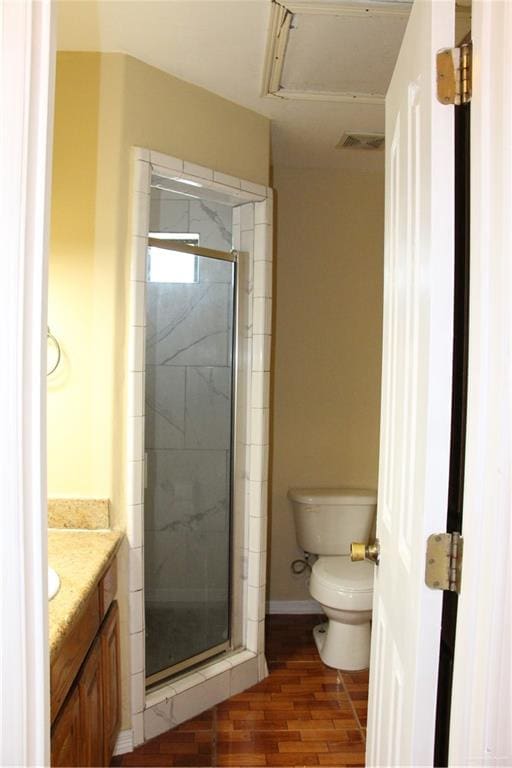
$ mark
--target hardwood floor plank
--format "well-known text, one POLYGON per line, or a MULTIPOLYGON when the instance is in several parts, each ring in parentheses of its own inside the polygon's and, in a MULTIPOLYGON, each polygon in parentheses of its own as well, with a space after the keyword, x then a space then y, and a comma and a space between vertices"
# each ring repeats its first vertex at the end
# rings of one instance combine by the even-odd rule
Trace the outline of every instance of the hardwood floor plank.
POLYGON ((218 715, 218 720, 229 720, 231 721, 240 719, 251 720, 264 719, 265 713, 260 704, 259 703, 258 708, 252 709, 230 709, 222 710, 218 715))
POLYGON ((319 756, 312 753, 280 753, 275 755, 268 755, 266 765, 273 768, 278 768, 281 766, 319 766, 319 756))
POLYGON ((353 710, 350 702, 339 702, 336 707, 325 706, 326 702, 322 707, 315 706, 315 708, 310 710, 312 719, 321 719, 326 716, 321 714, 328 712, 330 717, 334 717, 338 719, 353 718, 353 710))
POLYGON ((293 702, 289 700, 290 701, 282 700, 284 701, 279 701, 259 702, 249 703, 249 707, 251 710, 274 711, 293 710, 293 702))
POLYGON ((140 755, 134 751, 128 755, 124 755, 122 765, 131 768, 141 768, 141 766, 152 768, 165 768, 175 765, 173 756, 171 755, 152 754, 140 755))
POLYGON ((279 745, 279 752, 284 753, 297 753, 299 752, 303 754, 310 753, 318 754, 323 753, 327 753, 329 750, 326 742, 320 741, 316 741, 306 742, 298 741, 296 742, 281 742, 279 745))
POLYGON ((334 729, 330 730, 307 730, 301 731, 301 739, 304 741, 312 741, 317 740, 329 742, 337 742, 350 743, 362 741, 362 736, 359 730, 352 729, 350 730, 341 730, 334 729))
POLYGON ((184 730, 180 731, 173 729, 150 741, 144 746, 148 746, 154 742, 158 743, 162 741, 170 743, 177 742, 181 743, 188 742, 194 742, 198 733, 209 733, 206 731, 196 731, 198 732, 184 730))
MULTIPOLYGON (((177 768, 186 768, 189 766, 196 768, 210 768, 214 763, 211 756, 207 755, 181 755, 176 757, 176 760, 174 764, 177 768)), ((144 766, 140 766, 140 768, 145 768, 144 766)))
POLYGON ((276 741, 270 741, 264 740, 260 741, 256 740, 247 742, 223 742, 218 744, 217 749, 217 755, 224 755, 229 754, 236 755, 267 754, 279 752, 279 743, 276 741))
POLYGON ((346 766, 365 766, 365 756, 364 752, 350 752, 322 754, 318 756, 319 764, 325 766, 334 766, 337 768, 343 768, 346 766))
POLYGON ((235 766, 236 768, 240 768, 244 766, 258 767, 259 766, 267 766, 266 755, 262 753, 263 754, 250 754, 246 755, 234 754, 227 754, 219 755, 217 765, 220 766, 235 766))
POLYGON ((288 730, 288 720, 284 719, 266 719, 262 720, 247 721, 249 720, 233 721, 234 730, 242 730, 251 729, 254 731, 279 731, 286 732, 288 730))
POLYGON ((177 755, 194 754, 199 754, 199 747, 198 743, 192 742, 173 742, 161 740, 160 742, 159 749, 161 754, 173 754, 177 755))
POLYGON ((346 696, 345 691, 341 688, 335 691, 331 691, 321 690, 315 691, 314 696, 317 701, 322 702, 329 701, 338 700, 340 696, 346 696))
POLYGON ((303 731, 312 729, 317 730, 330 730, 335 728, 333 720, 329 719, 324 720, 288 720, 288 726, 290 730, 294 730, 303 731))

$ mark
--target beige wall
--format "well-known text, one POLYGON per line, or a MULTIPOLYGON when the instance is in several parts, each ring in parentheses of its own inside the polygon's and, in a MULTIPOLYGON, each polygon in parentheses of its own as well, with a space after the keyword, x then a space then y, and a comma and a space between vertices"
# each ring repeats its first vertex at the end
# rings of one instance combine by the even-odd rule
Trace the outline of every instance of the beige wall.
POLYGON ((303 554, 296 546, 291 509, 285 495, 290 486, 352 486, 377 487, 380 390, 384 191, 382 175, 335 171, 275 168, 273 184, 277 194, 277 232, 273 417, 273 449, 271 495, 271 559, 269 596, 271 600, 303 600, 309 598, 305 576, 292 576, 289 562, 303 554))
POLYGON ((72 67, 59 65, 57 69, 54 135, 49 290, 48 322, 62 349, 62 357, 58 369, 48 380, 48 485, 50 494, 75 495, 92 495, 100 489, 91 480, 91 389, 92 291, 94 260, 97 152, 100 63, 99 57, 82 56, 76 59, 72 67))
MULTIPOLYGON (((270 127, 267 119, 122 54, 59 53, 57 71, 49 292, 49 325, 62 344, 64 361, 48 385, 48 486, 50 495, 107 497, 112 500, 112 522, 115 527, 125 528, 124 464, 125 360, 129 264, 128 239, 130 200, 130 148, 137 144, 260 183, 268 183, 270 127)), ((123 550, 120 559, 120 601, 122 628, 124 727, 129 726, 126 607, 127 603, 127 557, 123 550)))

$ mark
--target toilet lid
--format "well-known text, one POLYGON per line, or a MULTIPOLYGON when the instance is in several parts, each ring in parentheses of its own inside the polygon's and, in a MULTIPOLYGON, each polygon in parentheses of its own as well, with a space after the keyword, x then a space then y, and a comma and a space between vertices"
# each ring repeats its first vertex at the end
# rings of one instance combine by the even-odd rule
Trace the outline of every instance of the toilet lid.
POLYGON ((371 563, 366 561, 358 562, 352 562, 349 557, 341 556, 339 557, 320 557, 313 566, 315 580, 324 586, 342 592, 373 593, 374 570, 375 566, 371 563))

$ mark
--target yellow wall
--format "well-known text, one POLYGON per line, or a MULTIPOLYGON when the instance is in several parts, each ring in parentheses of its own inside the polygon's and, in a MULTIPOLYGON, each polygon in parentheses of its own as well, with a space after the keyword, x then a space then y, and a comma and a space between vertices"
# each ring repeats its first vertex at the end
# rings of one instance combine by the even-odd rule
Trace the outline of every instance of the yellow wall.
POLYGON ((96 176, 100 67, 100 58, 78 57, 72 67, 59 66, 57 71, 54 140, 51 235, 51 260, 49 286, 49 326, 61 344, 62 358, 58 369, 48 380, 48 483, 50 492, 73 496, 91 495, 95 489, 91 475, 91 342, 93 259, 95 236, 96 176), (80 108, 69 109, 79 101, 80 108))
MULTIPOLYGON (((49 300, 49 325, 62 344, 65 359, 48 385, 48 487, 50 496, 105 497, 112 500, 112 525, 123 529, 125 521, 124 442, 126 333, 129 265, 130 148, 135 145, 147 147, 260 183, 268 183, 270 127, 267 119, 122 54, 59 53, 57 68, 49 300)), ((126 550, 120 556, 120 601, 122 628, 124 727, 129 726, 126 609, 127 595, 126 550)))
POLYGON ((380 390, 384 191, 382 175, 323 170, 275 168, 273 185, 277 193, 277 236, 274 371, 273 396, 273 456, 272 463, 270 600, 309 600, 305 577, 290 574, 290 562, 303 553, 296 546, 292 515, 286 493, 290 486, 352 486, 377 487, 380 390))
POLYGON ((121 425, 122 379, 114 381, 114 371, 121 372, 124 339, 129 199, 129 158, 131 145, 148 147, 260 183, 268 183, 269 163, 269 120, 197 87, 187 84, 135 59, 119 54, 59 53, 57 71, 49 303, 49 325, 62 344, 64 360, 49 382, 48 419, 49 445, 49 492, 53 495, 99 495, 111 497, 120 446, 118 429, 121 425))

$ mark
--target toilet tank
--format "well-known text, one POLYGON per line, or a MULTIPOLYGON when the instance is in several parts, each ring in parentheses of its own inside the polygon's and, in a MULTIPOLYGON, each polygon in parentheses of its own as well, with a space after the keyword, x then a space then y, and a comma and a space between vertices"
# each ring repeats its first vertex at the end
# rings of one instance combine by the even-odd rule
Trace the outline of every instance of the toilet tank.
POLYGON ((292 504, 297 542, 304 551, 320 555, 350 555, 350 544, 354 541, 368 543, 375 521, 377 497, 375 491, 366 489, 328 488, 291 488, 287 494, 292 504))

